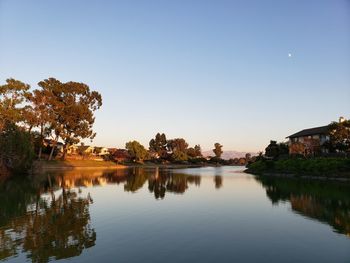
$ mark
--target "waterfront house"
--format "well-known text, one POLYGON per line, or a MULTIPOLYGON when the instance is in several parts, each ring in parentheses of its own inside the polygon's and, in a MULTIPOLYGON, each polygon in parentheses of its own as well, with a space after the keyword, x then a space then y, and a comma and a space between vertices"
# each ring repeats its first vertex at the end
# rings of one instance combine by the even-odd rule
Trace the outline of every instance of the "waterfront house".
POLYGON ((321 153, 326 153, 327 149, 324 146, 327 141, 329 141, 329 130, 328 126, 323 126, 312 128, 302 130, 287 137, 289 140, 289 154, 298 154, 307 155, 321 153))
POLYGON ((70 145, 67 150, 67 154, 70 155, 89 155, 93 154, 94 150, 94 148, 93 146, 77 145, 73 144, 75 145, 70 145))
POLYGON ((85 156, 93 154, 94 152, 95 147, 91 146, 89 146, 81 145, 77 147, 77 153, 80 155, 85 155, 85 156))
POLYGON ((64 144, 61 142, 55 142, 54 140, 48 139, 44 139, 43 144, 44 147, 51 148, 55 145, 56 148, 59 153, 62 153, 63 152, 63 148, 64 144))
MULTIPOLYGON (((313 128, 305 129, 298 132, 285 138, 289 139, 289 154, 315 155, 316 154, 328 153, 329 151, 327 144, 329 145, 330 135, 336 131, 334 130, 330 130, 331 125, 322 126, 313 128)), ((348 121, 343 117, 339 117, 339 123, 344 123, 342 122, 348 121)), ((345 128, 348 129, 350 128, 345 128)))
POLYGON ((94 152, 95 155, 100 156, 102 157, 107 155, 111 153, 109 152, 108 148, 104 147, 95 147, 94 152))

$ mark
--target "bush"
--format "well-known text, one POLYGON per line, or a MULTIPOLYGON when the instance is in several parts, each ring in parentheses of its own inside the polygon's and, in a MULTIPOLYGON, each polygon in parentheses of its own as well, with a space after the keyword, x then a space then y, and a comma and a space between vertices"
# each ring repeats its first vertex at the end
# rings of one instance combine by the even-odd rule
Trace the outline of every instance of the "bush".
POLYGON ((288 174, 301 175, 320 176, 331 177, 339 175, 349 177, 350 175, 350 159, 342 158, 325 158, 303 159, 290 158, 285 160, 278 160, 274 161, 270 160, 260 160, 252 164, 248 165, 248 172, 256 173, 259 174, 269 172, 288 174))
POLYGON ((21 129, 14 124, 7 123, 4 128, 0 134, 0 162, 5 168, 14 173, 22 173, 27 171, 31 167, 34 157, 34 152, 33 145, 31 141, 31 137, 29 133, 21 129))

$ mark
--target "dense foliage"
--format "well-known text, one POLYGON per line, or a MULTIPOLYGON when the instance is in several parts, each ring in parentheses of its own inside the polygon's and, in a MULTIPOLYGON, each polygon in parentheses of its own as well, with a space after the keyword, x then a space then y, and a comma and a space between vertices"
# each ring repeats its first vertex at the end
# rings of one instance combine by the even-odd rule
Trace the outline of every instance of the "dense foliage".
POLYGON ((215 157, 220 158, 223 152, 222 149, 223 146, 219 143, 215 143, 214 145, 215 149, 214 147, 213 151, 215 155, 215 157))
POLYGON ((30 168, 34 157, 34 151, 33 146, 29 132, 25 131, 12 123, 5 123, 4 127, 0 133, 0 168, 4 173, 6 169, 6 171, 14 173, 25 171, 30 168))
POLYGON ((288 145, 285 143, 278 143, 275 141, 271 140, 269 145, 265 148, 265 156, 271 158, 276 159, 282 156, 288 155, 289 151, 288 145))
POLYGON ((146 157, 147 157, 148 153, 144 146, 139 143, 140 142, 135 141, 131 141, 126 143, 126 146, 125 146, 134 162, 143 162, 146 157))
POLYGON ((290 158, 291 159, 279 160, 260 160, 255 162, 248 165, 248 172, 259 174, 270 173, 276 173, 298 175, 314 176, 335 177, 350 177, 350 159, 342 158, 314 158, 310 159, 290 158))
POLYGON ((329 126, 330 135, 330 139, 328 143, 327 141, 326 147, 327 146, 330 152, 350 152, 350 120, 345 120, 341 122, 332 122, 329 126))
POLYGON ((51 150, 49 159, 51 159, 55 150, 56 145, 60 138, 64 143, 64 149, 62 157, 64 159, 67 148, 70 144, 76 143, 85 138, 93 139, 96 135, 92 129, 95 120, 94 116, 94 112, 101 107, 102 103, 101 95, 95 91, 90 91, 90 89, 85 83, 71 82, 63 83, 53 78, 50 78, 38 83, 39 88, 31 91, 29 85, 14 79, 7 79, 5 84, 0 86, 0 131, 1 137, 0 158, 0 175, 6 171, 28 170, 34 155, 33 152, 34 145, 37 150, 37 154, 40 160, 43 151, 45 138, 52 138, 54 142, 51 150))

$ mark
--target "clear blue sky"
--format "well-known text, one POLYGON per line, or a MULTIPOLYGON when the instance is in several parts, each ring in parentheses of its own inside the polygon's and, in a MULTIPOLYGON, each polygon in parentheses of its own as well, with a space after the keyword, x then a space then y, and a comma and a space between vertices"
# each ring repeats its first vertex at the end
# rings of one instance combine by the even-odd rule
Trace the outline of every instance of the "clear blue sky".
POLYGON ((0 80, 3 85, 6 78, 13 77, 35 86, 38 81, 53 76, 63 81, 77 81, 86 83, 103 95, 103 106, 96 116, 95 128, 98 134, 93 144, 98 145, 124 147, 126 141, 135 139, 148 146, 148 140, 158 132, 165 132, 168 137, 185 137, 190 144, 201 144, 203 149, 212 149, 212 145, 217 141, 223 144, 225 150, 257 151, 263 149, 270 139, 281 140, 300 129, 327 124, 342 115, 350 119, 350 0, 276 0, 206 1, 202 0, 84 1, 55 1, 51 0, 33 1, 0 0, 0 80))

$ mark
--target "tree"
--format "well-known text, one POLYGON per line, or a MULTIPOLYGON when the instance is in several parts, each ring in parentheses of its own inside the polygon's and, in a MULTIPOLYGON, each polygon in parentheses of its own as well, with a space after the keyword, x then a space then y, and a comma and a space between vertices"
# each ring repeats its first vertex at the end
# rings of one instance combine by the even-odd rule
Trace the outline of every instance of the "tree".
POLYGON ((265 148, 265 156, 272 158, 277 159, 279 156, 288 154, 289 152, 289 148, 287 144, 285 143, 278 143, 278 145, 276 141, 271 140, 269 145, 265 148))
POLYGON ((29 93, 29 85, 17 80, 11 78, 6 80, 6 84, 1 86, 0 87, 0 132, 4 127, 6 122, 13 123, 17 123, 23 121, 23 112, 25 105, 23 104, 26 100, 29 93))
POLYGON ((158 153, 156 154, 161 158, 162 158, 166 157, 167 151, 167 142, 166 137, 164 133, 160 134, 161 133, 157 133, 154 139, 151 139, 149 143, 149 150, 154 153, 158 153))
POLYGON ((13 123, 6 122, 0 134, 0 173, 5 171, 15 173, 19 172, 21 173, 26 172, 31 167, 34 156, 34 151, 29 132, 25 131, 13 123))
POLYGON ((94 116, 94 112, 102 106, 102 99, 100 94, 95 91, 90 91, 89 86, 83 83, 73 82, 62 83, 54 78, 50 78, 38 83, 38 84, 43 90, 44 94, 47 94, 46 100, 54 117, 51 124, 51 128, 53 129, 55 136, 55 142, 57 142, 60 137, 64 142, 64 149, 62 159, 65 159, 67 148, 72 144, 78 143, 82 139, 87 138, 92 140, 96 134, 92 129, 95 120, 94 116))
POLYGON ((250 161, 252 157, 250 153, 246 153, 245 156, 246 162, 249 162, 250 161))
POLYGON ((146 149, 145 149, 143 145, 136 141, 129 141, 131 142, 127 142, 125 147, 128 151, 131 157, 134 161, 139 162, 143 162, 146 157, 147 157, 148 153, 146 149))
POLYGON ((179 150, 175 150, 172 155, 172 159, 176 162, 183 162, 188 160, 188 155, 184 152, 179 150))
POLYGON ((38 159, 41 159, 42 150, 43 146, 44 138, 52 133, 53 122, 55 122, 55 117, 52 105, 48 104, 48 99, 47 99, 49 95, 46 90, 42 89, 36 89, 31 93, 29 97, 29 101, 31 102, 31 106, 26 110, 27 114, 27 122, 29 122, 30 127, 38 127, 40 132, 39 131, 40 137, 40 142, 38 155, 38 159))
POLYGON ((332 122, 329 126, 330 139, 328 145, 329 150, 343 152, 350 151, 350 120, 345 120, 341 122, 332 122))
POLYGON ((187 155, 192 158, 202 157, 201 149, 200 145, 196 145, 193 147, 191 147, 187 149, 187 155))
POLYGON ((220 158, 223 152, 222 149, 223 146, 221 144, 217 143, 216 144, 215 142, 213 151, 216 157, 219 158, 220 158))
POLYGON ((176 138, 167 141, 167 147, 169 151, 173 152, 177 151, 186 152, 188 147, 188 143, 182 138, 176 138))
POLYGON ((201 146, 199 145, 195 145, 194 148, 196 156, 197 157, 202 157, 202 155, 201 146))
POLYGON ((188 159, 187 153, 188 147, 188 143, 182 138, 176 138, 174 139, 168 140, 167 145, 168 150, 171 152, 171 159, 174 161, 182 162, 183 161, 187 161, 188 159))

